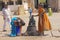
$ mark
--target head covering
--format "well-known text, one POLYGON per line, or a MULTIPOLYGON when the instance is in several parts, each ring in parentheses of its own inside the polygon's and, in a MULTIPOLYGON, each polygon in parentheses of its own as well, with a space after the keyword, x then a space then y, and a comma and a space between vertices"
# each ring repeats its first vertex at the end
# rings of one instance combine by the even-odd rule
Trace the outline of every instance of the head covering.
POLYGON ((13 21, 17 20, 17 17, 14 17, 10 20, 13 21))

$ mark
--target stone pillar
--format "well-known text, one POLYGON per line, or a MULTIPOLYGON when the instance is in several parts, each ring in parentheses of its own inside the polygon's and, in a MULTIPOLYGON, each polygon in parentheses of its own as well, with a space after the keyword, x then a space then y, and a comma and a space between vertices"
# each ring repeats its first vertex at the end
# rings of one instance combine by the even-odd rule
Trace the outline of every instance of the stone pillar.
POLYGON ((29 7, 34 8, 34 0, 27 0, 28 4, 29 7))
POLYGON ((30 6, 31 8, 31 0, 27 0, 29 8, 30 6))
POLYGON ((20 6, 18 6, 18 11, 17 15, 20 15, 20 6))
POLYGON ((31 6, 34 10, 34 0, 31 0, 32 4, 31 2, 31 6))
POLYGON ((16 4, 16 2, 15 4, 16 0, 12 0, 15 6, 16 4))

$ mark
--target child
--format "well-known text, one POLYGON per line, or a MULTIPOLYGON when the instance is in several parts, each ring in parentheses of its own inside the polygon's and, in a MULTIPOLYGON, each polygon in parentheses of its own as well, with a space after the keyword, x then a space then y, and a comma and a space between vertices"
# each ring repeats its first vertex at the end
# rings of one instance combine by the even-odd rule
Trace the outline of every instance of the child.
POLYGON ((6 26, 6 22, 8 22, 10 26, 10 23, 11 19, 10 21, 11 17, 10 19, 11 10, 9 9, 7 4, 5 4, 3 10, 2 8, 3 18, 4 20, 3 31, 7 31, 5 30, 6 26))
POLYGON ((50 6, 48 9, 49 16, 52 16, 52 10, 50 6))
POLYGON ((30 18, 32 15, 32 8, 28 7, 28 11, 30 14, 30 18))

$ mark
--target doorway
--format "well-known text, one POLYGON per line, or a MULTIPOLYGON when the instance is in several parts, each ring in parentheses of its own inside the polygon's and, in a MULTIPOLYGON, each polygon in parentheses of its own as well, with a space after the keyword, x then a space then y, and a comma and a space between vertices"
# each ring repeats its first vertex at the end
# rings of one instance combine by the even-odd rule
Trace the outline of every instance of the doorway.
POLYGON ((38 8, 38 0, 34 0, 34 4, 36 9, 38 8))
POLYGON ((2 5, 6 4, 2 1, 0 1, 0 11, 2 11, 2 9, 4 6, 2 5))
POLYGON ((18 5, 22 5, 22 0, 17 0, 16 3, 18 5))

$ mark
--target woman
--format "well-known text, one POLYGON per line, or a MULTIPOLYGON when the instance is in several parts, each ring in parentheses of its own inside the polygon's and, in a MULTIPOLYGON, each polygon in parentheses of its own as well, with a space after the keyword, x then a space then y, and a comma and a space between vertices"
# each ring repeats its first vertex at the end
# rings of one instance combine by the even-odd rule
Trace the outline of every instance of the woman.
POLYGON ((39 5, 38 10, 38 15, 35 16, 38 16, 38 32, 41 34, 39 35, 44 35, 44 30, 51 30, 51 26, 47 16, 45 11, 43 7, 43 5, 39 5))
POLYGON ((44 29, 49 30, 51 30, 51 26, 47 16, 45 11, 43 7, 41 6, 43 5, 39 5, 38 12, 38 17, 39 15, 38 20, 38 32, 40 32, 42 36, 43 34, 44 36, 44 29))
POLYGON ((25 24, 25 22, 21 19, 18 17, 13 17, 11 20, 11 34, 8 36, 15 37, 21 35, 22 26, 26 25, 25 24))

